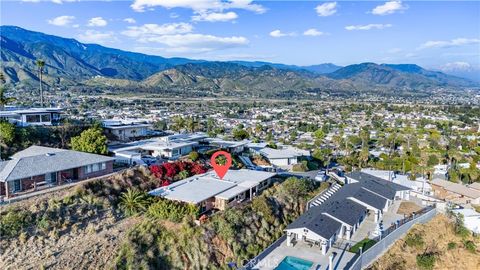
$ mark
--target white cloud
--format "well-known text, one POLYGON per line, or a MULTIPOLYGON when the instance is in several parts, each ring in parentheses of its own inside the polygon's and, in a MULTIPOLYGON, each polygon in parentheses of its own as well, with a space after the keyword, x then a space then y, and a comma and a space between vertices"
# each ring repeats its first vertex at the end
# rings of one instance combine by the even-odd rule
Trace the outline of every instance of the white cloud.
POLYGON ((304 31, 303 35, 308 36, 318 36, 326 34, 322 32, 321 32, 314 28, 310 28, 312 29, 309 29, 305 31, 304 31))
POLYGON ((277 29, 278 30, 274 30, 269 33, 270 36, 273 37, 277 38, 280 37, 291 36, 295 36, 296 34, 294 32, 286 33, 283 32, 277 29))
POLYGON ((162 25, 154 24, 145 24, 141 26, 132 26, 128 27, 128 30, 123 31, 122 34, 130 37, 137 38, 141 41, 148 40, 150 38, 165 35, 183 34, 192 32, 193 28, 192 24, 186 23, 167 23, 162 25))
POLYGON ((104 44, 111 43, 117 41, 117 39, 114 34, 114 33, 110 31, 106 32, 103 32, 95 30, 88 30, 83 33, 77 36, 78 39, 83 42, 88 43, 93 43, 104 44))
POLYGON ((374 8, 371 12, 372 14, 379 15, 385 15, 392 14, 396 12, 401 11, 408 9, 408 6, 401 4, 403 3, 399 0, 394 0, 385 3, 374 8))
POLYGON ((387 53, 394 54, 399 53, 403 51, 403 49, 399 48, 391 48, 393 49, 389 49, 387 52, 387 53))
POLYGON ((51 2, 58 4, 63 4, 65 2, 75 2, 80 0, 51 0, 51 2))
POLYGON ((418 49, 439 48, 459 47, 460 46, 478 44, 480 43, 480 39, 474 38, 455 38, 457 39, 438 41, 428 41, 422 44, 418 49))
POLYGON ((107 25, 108 24, 106 20, 101 17, 94 17, 89 20, 87 26, 92 27, 103 27, 107 25))
POLYGON ((122 32, 122 34, 132 38, 136 38, 138 42, 145 43, 158 43, 168 46, 165 48, 159 48, 159 50, 182 53, 197 53, 224 49, 245 46, 250 42, 246 38, 241 36, 223 37, 205 34, 192 33, 193 29, 192 25, 188 23, 168 23, 163 25, 151 24, 147 24, 140 26, 131 26, 126 30, 122 32))
POLYGON ((473 69, 472 65, 467 62, 463 62, 459 61, 460 62, 454 62, 448 63, 440 67, 441 70, 444 71, 466 71, 470 71, 473 69))
POLYGON ((35 3, 39 3, 41 1, 39 0, 21 0, 21 2, 35 3))
POLYGON ((315 8, 318 15, 323 17, 330 16, 336 13, 337 9, 336 11, 337 3, 335 2, 328 2, 330 3, 326 3, 319 5, 315 8))
POLYGON ((227 21, 234 20, 238 18, 238 15, 234 12, 230 11, 225 13, 218 12, 207 13, 203 12, 198 14, 199 15, 192 16, 192 20, 195 21, 206 21, 210 22, 223 21, 227 21))
POLYGON ((143 41, 149 42, 153 42, 163 44, 168 46, 170 48, 165 48, 170 52, 196 52, 194 53, 203 52, 238 47, 242 47, 248 44, 250 42, 244 37, 239 36, 225 37, 220 37, 212 35, 198 34, 191 33, 187 34, 167 35, 150 37, 143 41))
POLYGON ((132 18, 126 18, 122 21, 124 21, 131 24, 135 24, 136 22, 136 20, 132 18))
POLYGON ((161 7, 169 9, 174 8, 184 8, 191 9, 197 12, 212 12, 210 11, 220 12, 229 9, 240 9, 249 10, 258 13, 263 13, 266 11, 264 7, 258 4, 253 4, 251 0, 230 0, 226 1, 220 0, 134 0, 134 2, 131 6, 132 9, 138 12, 143 12, 147 8, 161 7))
POLYGON ((388 28, 393 26, 390 24, 369 24, 367 25, 354 25, 346 26, 345 29, 350 31, 359 30, 364 30, 379 29, 383 29, 388 28))
POLYGON ((64 15, 62 16, 61 16, 51 19, 47 21, 48 23, 57 26, 67 26, 71 24, 74 21, 75 17, 73 16, 64 15))

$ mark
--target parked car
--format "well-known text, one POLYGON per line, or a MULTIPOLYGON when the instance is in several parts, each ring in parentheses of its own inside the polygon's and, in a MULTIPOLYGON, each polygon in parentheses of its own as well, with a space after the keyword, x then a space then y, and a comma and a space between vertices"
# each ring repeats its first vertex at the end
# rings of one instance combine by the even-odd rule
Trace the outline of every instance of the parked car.
POLYGON ((325 171, 319 171, 315 177, 315 180, 321 182, 323 182, 327 180, 328 178, 328 177, 325 171))

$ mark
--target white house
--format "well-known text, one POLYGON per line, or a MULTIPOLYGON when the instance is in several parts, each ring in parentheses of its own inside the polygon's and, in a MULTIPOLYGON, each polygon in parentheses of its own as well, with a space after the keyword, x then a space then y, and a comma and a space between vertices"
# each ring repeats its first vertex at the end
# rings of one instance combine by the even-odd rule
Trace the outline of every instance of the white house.
POLYGON ((349 241, 360 225, 365 219, 369 212, 374 216, 374 222, 379 223, 381 220, 384 212, 388 211, 394 200, 403 199, 398 196, 409 188, 360 172, 353 172, 346 176, 347 182, 344 186, 337 190, 330 190, 325 193, 331 193, 326 198, 324 192, 319 197, 314 199, 309 209, 302 216, 286 227, 287 239, 287 246, 291 246, 300 241, 308 242, 320 248, 322 254, 326 254, 327 251, 339 237, 349 241))
POLYGON ((8 110, 0 111, 0 120, 5 120, 13 124, 24 127, 27 126, 50 126, 59 124, 61 119, 62 108, 30 108, 28 109, 12 109, 8 110))
POLYGON ((151 130, 152 125, 145 120, 127 119, 111 119, 102 121, 103 126, 107 133, 114 135, 117 138, 122 141, 127 141, 131 139, 136 137, 140 137, 148 135, 149 130, 151 130))
POLYGON ((310 152, 306 150, 302 150, 294 147, 288 146, 284 146, 283 148, 275 149, 266 147, 258 151, 261 155, 267 159, 272 165, 279 166, 285 166, 294 165, 298 163, 298 158, 303 156, 308 157, 310 156, 310 152))
POLYGON ((229 170, 222 180, 212 171, 199 175, 193 176, 180 181, 175 182, 165 187, 160 187, 149 192, 150 195, 159 196, 171 200, 185 202, 199 206, 201 213, 214 209, 222 210, 235 205, 245 200, 250 200, 271 184, 271 179, 277 174, 273 173, 242 169, 240 170, 229 170))

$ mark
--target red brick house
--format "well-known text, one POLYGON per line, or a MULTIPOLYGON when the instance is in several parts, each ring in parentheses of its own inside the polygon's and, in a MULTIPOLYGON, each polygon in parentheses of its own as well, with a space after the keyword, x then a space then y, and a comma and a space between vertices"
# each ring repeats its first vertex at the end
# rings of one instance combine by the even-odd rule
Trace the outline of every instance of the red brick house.
POLYGON ((0 196, 10 197, 16 193, 23 192, 34 191, 41 187, 49 187, 100 176, 108 174, 113 172, 113 164, 114 158, 106 156, 75 151, 37 146, 32 146, 13 155, 10 160, 0 161, 0 196))

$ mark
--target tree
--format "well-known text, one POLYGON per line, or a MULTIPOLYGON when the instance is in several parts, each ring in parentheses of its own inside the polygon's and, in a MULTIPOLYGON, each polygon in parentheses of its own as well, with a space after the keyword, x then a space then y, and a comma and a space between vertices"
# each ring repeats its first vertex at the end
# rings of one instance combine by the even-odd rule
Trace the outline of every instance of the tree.
POLYGON ((6 97, 5 94, 6 91, 4 87, 2 87, 4 86, 0 87, 0 110, 3 110, 7 104, 12 102, 16 100, 15 98, 11 97, 6 97))
POLYGON ((36 64, 38 68, 39 75, 40 87, 40 103, 42 108, 44 106, 43 93, 43 86, 42 88, 43 80, 43 70, 45 65, 45 61, 40 59, 39 58, 36 62, 36 64))
POLYGON ((317 129, 314 133, 315 134, 313 134, 316 139, 323 140, 325 137, 326 136, 324 130, 321 128, 317 129))
POLYGON ((180 116, 175 116, 173 119, 174 124, 172 125, 171 129, 175 131, 180 131, 184 128, 186 123, 185 119, 180 116))
POLYGON ((185 124, 188 131, 192 133, 194 132, 198 129, 199 125, 199 124, 196 118, 192 116, 192 117, 187 118, 186 123, 187 124, 185 124))
POLYGON ((161 130, 159 131, 167 130, 167 124, 164 120, 160 120, 153 123, 153 128, 156 130, 161 130))
POLYGON ((125 192, 121 194, 119 206, 124 211, 127 216, 132 216, 142 212, 146 211, 147 206, 148 202, 148 198, 146 194, 143 192, 141 192, 130 188, 125 192))
POLYGON ((247 131, 242 128, 237 128, 233 130, 233 134, 234 139, 239 140, 248 139, 250 135, 249 134, 247 131))
POLYGON ((0 161, 2 158, 2 149, 8 147, 13 141, 15 137, 15 126, 12 124, 8 122, 4 121, 0 121, 0 161))
POLYGON ((93 127, 86 130, 81 133, 80 136, 72 137, 71 142, 71 146, 73 150, 85 152, 89 153, 102 154, 108 154, 107 143, 107 139, 100 128, 93 127))

